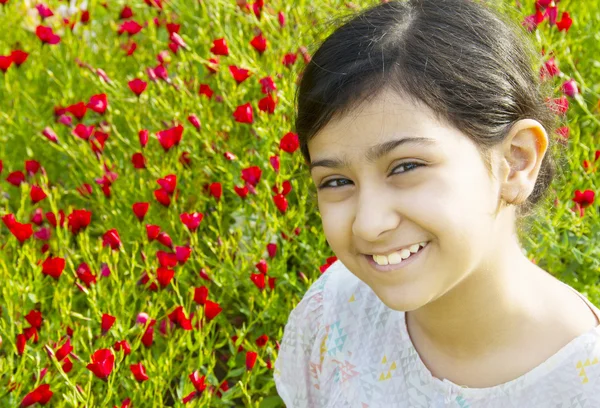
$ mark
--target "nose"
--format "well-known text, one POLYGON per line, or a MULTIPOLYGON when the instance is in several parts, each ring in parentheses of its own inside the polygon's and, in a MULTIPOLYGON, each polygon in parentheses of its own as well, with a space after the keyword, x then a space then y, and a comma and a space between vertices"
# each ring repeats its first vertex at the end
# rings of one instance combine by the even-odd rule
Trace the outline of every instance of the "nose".
POLYGON ((364 190, 357 195, 352 231, 355 236, 367 242, 374 242, 380 239, 386 232, 395 230, 401 220, 401 217, 396 210, 393 200, 388 196, 379 191, 370 190, 364 190))

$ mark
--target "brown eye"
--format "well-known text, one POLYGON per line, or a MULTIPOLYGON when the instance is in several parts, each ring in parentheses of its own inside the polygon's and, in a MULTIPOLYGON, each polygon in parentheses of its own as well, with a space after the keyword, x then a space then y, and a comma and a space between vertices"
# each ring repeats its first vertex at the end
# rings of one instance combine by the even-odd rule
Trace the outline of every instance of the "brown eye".
MULTIPOLYGON (((420 163, 416 162, 407 162, 401 164, 394 168, 391 174, 392 175, 404 174, 424 165, 420 163), (400 168, 405 168, 406 170, 398 172, 395 171, 400 168)), ((342 178, 338 178, 336 179, 332 179, 322 184, 318 188, 318 190, 327 189, 334 189, 342 187, 348 184, 337 184, 339 186, 331 185, 331 183, 340 181, 340 183, 345 182, 351 182, 350 180, 342 178)))
POLYGON ((423 166, 423 164, 415 162, 405 162, 407 163, 403 163, 396 167, 395 167, 393 172, 391 173, 394 174, 400 174, 408 172, 418 167, 423 166), (402 167, 403 168, 407 167, 410 165, 414 165, 408 170, 407 170, 400 172, 395 172, 395 170, 402 167))

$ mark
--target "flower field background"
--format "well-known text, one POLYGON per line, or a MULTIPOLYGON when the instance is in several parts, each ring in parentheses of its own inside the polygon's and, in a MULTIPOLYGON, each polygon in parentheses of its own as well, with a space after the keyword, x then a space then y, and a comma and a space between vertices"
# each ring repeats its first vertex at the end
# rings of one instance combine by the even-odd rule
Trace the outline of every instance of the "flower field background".
MULTIPOLYGON (((314 189, 293 129, 295 87, 304 66, 329 29, 328 17, 355 11, 373 2, 317 1, 204 0, 58 1, 0 0, 0 255, 0 407, 47 405, 55 407, 241 406, 266 408, 283 406, 272 380, 274 362, 287 316, 313 281, 335 260, 322 233, 314 189)), ((505 2, 541 50, 538 68, 542 79, 556 89, 549 101, 562 125, 554 136, 562 165, 543 212, 534 218, 522 240, 532 261, 600 303, 600 217, 595 195, 600 189, 600 14, 600 0, 550 2, 536 1, 505 2)))

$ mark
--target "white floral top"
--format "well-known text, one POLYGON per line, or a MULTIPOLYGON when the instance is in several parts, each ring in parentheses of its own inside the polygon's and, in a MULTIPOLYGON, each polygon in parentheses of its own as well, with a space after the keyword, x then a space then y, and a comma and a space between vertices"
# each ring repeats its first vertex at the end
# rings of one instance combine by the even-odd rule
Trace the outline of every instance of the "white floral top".
MULTIPOLYGON (((353 275, 338 259, 311 286, 303 298, 289 316, 274 367, 274 379, 278 393, 288 408, 391 408, 431 408, 444 407, 477 408, 506 408, 511 407, 542 408, 600 408, 600 325, 577 337, 544 362, 519 378, 500 385, 487 388, 467 388, 432 376, 417 353, 407 332, 404 312, 394 311, 383 304, 369 286, 353 275)), ((600 310, 576 291, 599 317, 600 310)))

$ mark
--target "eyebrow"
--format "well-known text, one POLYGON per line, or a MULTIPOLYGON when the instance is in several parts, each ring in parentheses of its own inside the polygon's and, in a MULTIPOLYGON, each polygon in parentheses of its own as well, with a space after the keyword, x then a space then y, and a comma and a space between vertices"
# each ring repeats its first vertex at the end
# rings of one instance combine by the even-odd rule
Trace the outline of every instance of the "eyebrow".
MULTIPOLYGON (((389 153, 400 145, 410 144, 422 146, 428 146, 437 142, 433 139, 421 137, 408 137, 406 138, 396 139, 370 147, 367 151, 365 155, 368 162, 372 163, 389 153)), ((317 167, 340 168, 345 167, 349 167, 349 163, 346 157, 343 159, 336 158, 332 159, 321 159, 310 163, 310 171, 317 167)))

